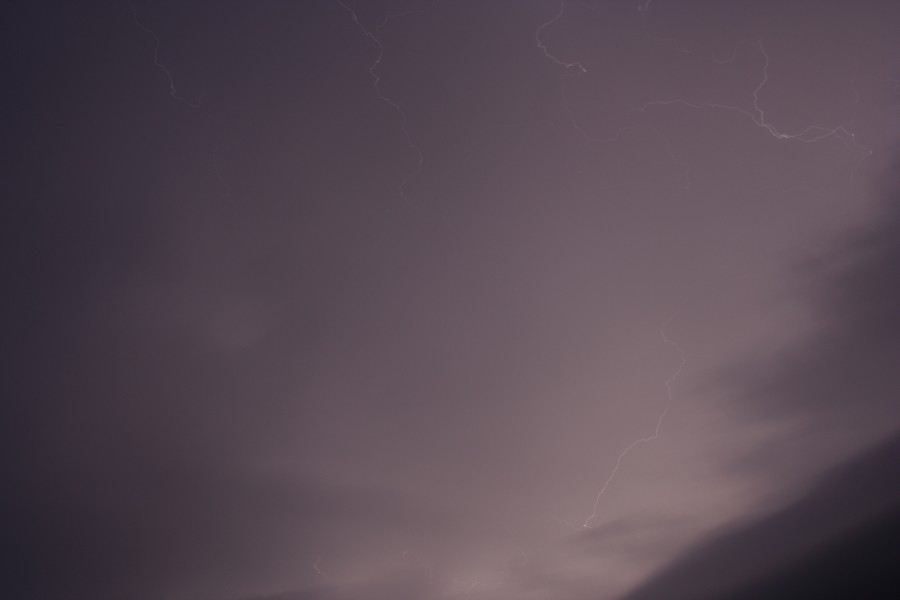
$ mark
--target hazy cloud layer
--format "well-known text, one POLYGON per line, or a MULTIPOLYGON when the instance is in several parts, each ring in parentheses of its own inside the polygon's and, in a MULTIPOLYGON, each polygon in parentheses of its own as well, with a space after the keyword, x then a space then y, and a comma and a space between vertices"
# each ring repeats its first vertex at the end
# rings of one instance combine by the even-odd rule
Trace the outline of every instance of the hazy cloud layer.
POLYGON ((722 585, 766 573, 818 545, 819 522, 862 517, 872 502, 894 500, 886 454, 874 454, 814 485, 815 478, 889 435, 898 425, 900 215, 889 173, 895 164, 898 6, 892 2, 474 2, 22 3, 4 8, 2 114, 7 369, 0 432, 4 485, 1 542, 11 575, 3 595, 28 600, 290 600, 589 599, 652 595, 667 581, 688 595, 696 558, 716 553, 722 585), (782 557, 766 548, 779 543, 783 521, 802 530, 782 557), (751 566, 733 559, 730 548, 747 540, 760 558, 751 566))

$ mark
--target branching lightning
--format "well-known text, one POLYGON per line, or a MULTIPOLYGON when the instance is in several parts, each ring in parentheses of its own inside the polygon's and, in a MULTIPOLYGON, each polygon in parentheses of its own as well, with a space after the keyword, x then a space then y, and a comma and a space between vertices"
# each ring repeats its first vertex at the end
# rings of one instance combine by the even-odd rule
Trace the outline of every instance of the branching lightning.
POLYGON ((169 69, 160 59, 160 38, 156 33, 144 24, 139 18, 137 10, 133 0, 127 0, 132 14, 133 21, 143 32, 151 37, 154 43, 153 54, 153 65, 163 72, 167 79, 169 90, 169 95, 176 100, 184 103, 193 108, 198 108, 200 103, 191 103, 179 95, 175 86, 174 79, 169 69))
POLYGON ((766 118, 766 112, 760 105, 760 93, 768 82, 769 74, 770 58, 760 40, 743 44, 756 47, 763 57, 764 61, 762 69, 761 79, 752 92, 752 111, 739 106, 705 102, 701 103, 695 103, 682 99, 657 100, 648 102, 637 108, 641 112, 645 112, 649 108, 655 106, 680 105, 695 109, 718 109, 736 112, 748 118, 757 126, 765 130, 777 140, 791 140, 806 143, 814 143, 832 137, 838 137, 852 150, 869 156, 873 151, 858 144, 855 138, 856 134, 848 129, 846 123, 833 127, 828 127, 817 125, 810 125, 798 132, 792 133, 780 130, 766 118))
MULTIPOLYGON (((838 138, 851 151, 861 155, 849 177, 851 185, 861 161, 872 154, 873 150, 860 144, 850 126, 855 116, 859 98, 855 86, 856 74, 850 85, 857 97, 851 117, 845 122, 833 127, 812 124, 797 132, 788 132, 780 129, 769 120, 760 102, 760 94, 769 81, 770 58, 761 41, 743 41, 736 43, 730 56, 724 59, 716 58, 711 49, 706 47, 686 48, 680 46, 675 38, 654 36, 650 31, 647 21, 647 16, 654 0, 646 0, 636 6, 641 15, 641 24, 645 37, 655 43, 667 43, 685 55, 700 52, 709 52, 711 61, 720 66, 733 62, 742 48, 747 46, 757 48, 764 60, 760 80, 752 92, 752 110, 738 106, 710 102, 696 103, 680 98, 650 101, 636 108, 639 112, 645 114, 650 107, 656 106, 679 105, 695 109, 718 109, 736 112, 749 119, 754 125, 763 129, 777 140, 794 141, 810 144, 830 138, 838 138)), ((544 29, 560 20, 564 12, 565 0, 561 0, 560 9, 553 17, 539 26, 535 34, 536 43, 546 58, 570 71, 560 76, 564 111, 569 115, 572 126, 589 142, 613 142, 618 140, 624 132, 630 129, 647 128, 663 141, 670 159, 684 169, 684 190, 691 189, 690 164, 677 158, 673 152, 669 139, 649 123, 634 125, 621 129, 611 138, 600 138, 593 136, 579 125, 570 107, 562 78, 580 75, 588 71, 580 62, 566 62, 553 55, 540 38, 544 29)), ((597 11, 595 7, 582 0, 581 4, 587 9, 597 11)))
POLYGON ((567 72, 560 75, 560 82, 563 110, 568 115, 571 126, 587 141, 591 143, 612 143, 620 140, 626 132, 638 129, 648 129, 663 141, 669 158, 683 169, 684 182, 681 188, 687 191, 691 189, 690 165, 676 157, 672 150, 670 141, 658 129, 647 123, 622 127, 612 137, 598 137, 591 134, 583 127, 579 123, 569 103, 564 81, 564 77, 576 77, 588 72, 587 68, 579 61, 567 62, 560 59, 551 52, 541 39, 541 35, 546 28, 558 22, 563 16, 565 9, 565 0, 560 0, 560 7, 558 12, 551 18, 537 27, 534 37, 536 45, 547 59, 564 68, 567 72))
POLYGON ((373 87, 378 99, 392 107, 400 116, 402 132, 408 147, 416 155, 416 166, 415 170, 405 175, 398 188, 398 192, 412 209, 412 205, 406 193, 405 189, 410 180, 421 172, 424 165, 424 154, 420 147, 416 144, 409 130, 409 120, 406 112, 398 102, 383 94, 380 88, 381 79, 377 72, 384 56, 384 46, 381 40, 381 31, 391 20, 411 14, 425 14, 423 10, 410 10, 395 14, 388 14, 376 27, 374 33, 366 29, 360 20, 357 11, 350 6, 343 0, 337 0, 339 5, 350 14, 353 21, 363 34, 373 42, 377 49, 377 54, 375 59, 368 69, 369 74, 373 81, 373 87))
POLYGON ((535 31, 535 41, 537 46, 543 52, 544 56, 558 65, 563 67, 567 70, 575 70, 579 73, 586 73, 587 69, 579 62, 566 62, 559 59, 550 52, 545 44, 541 40, 541 34, 543 30, 559 21, 563 14, 565 9, 565 0, 561 0, 559 11, 549 20, 541 24, 535 31))
POLYGON ((624 449, 618 456, 614 467, 596 495, 591 514, 585 520, 582 526, 586 528, 591 528, 591 522, 597 519, 599 502, 614 479, 628 453, 639 445, 658 439, 663 421, 670 409, 673 398, 673 384, 681 374, 686 363, 685 355, 681 347, 670 339, 665 332, 665 323, 660 328, 660 334, 664 342, 676 350, 680 358, 680 362, 677 368, 665 382, 666 394, 666 406, 660 414, 654 432, 650 435, 636 440, 624 449))
MULTIPOLYGON (((858 143, 855 132, 850 130, 849 126, 855 119, 859 104, 860 96, 855 84, 858 76, 858 64, 850 84, 855 97, 853 111, 848 121, 834 127, 827 127, 819 125, 810 125, 798 132, 791 133, 780 130, 766 118, 766 113, 760 104, 760 93, 768 82, 769 74, 770 58, 760 39, 754 42, 744 41, 736 44, 731 57, 725 60, 717 60, 713 57, 714 62, 721 65, 734 61, 741 47, 747 46, 756 47, 764 59, 761 78, 752 93, 752 111, 736 106, 717 103, 693 103, 680 99, 647 102, 638 109, 643 112, 651 106, 660 106, 676 104, 696 109, 712 108, 738 112, 779 140, 791 140, 806 143, 812 143, 836 136, 852 151, 862 155, 856 167, 868 156, 872 154, 873 150, 858 143)), ((653 41, 669 43, 687 55, 705 48, 688 49, 682 48, 674 38, 659 38, 650 33, 646 18, 653 0, 647 0, 637 7, 641 13, 641 21, 645 36, 653 41)), ((855 168, 851 175, 851 184, 855 173, 855 168)))

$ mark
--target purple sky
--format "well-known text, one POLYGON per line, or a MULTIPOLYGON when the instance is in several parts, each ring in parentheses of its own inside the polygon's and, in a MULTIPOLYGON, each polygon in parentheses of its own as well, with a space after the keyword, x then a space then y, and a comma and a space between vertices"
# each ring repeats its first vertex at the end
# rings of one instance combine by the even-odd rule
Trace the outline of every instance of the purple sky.
POLYGON ((859 471, 888 478, 884 451, 861 454, 900 429, 900 228, 897 136, 900 131, 900 4, 888 0, 827 2, 773 0, 156 2, 22 3, 4 7, 3 107, 10 370, 2 438, 9 499, 3 517, 16 574, 8 595, 22 599, 309 600, 584 600, 701 598, 690 582, 711 581, 708 594, 771 571, 822 542, 816 535, 873 512, 897 492, 854 484, 859 471), (750 559, 729 560, 730 537, 749 541, 750 559), (705 552, 722 556, 723 568, 696 566, 705 552))

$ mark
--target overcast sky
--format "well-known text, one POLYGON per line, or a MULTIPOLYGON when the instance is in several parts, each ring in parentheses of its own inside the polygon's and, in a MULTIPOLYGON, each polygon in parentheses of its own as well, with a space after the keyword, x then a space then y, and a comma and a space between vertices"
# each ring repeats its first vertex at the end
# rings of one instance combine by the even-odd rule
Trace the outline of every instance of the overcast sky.
POLYGON ((23 599, 244 600, 263 598, 377 600, 591 600, 691 598, 692 560, 725 535, 750 527, 759 561, 720 570, 723 585, 774 568, 768 545, 802 551, 814 536, 785 545, 779 524, 813 501, 823 522, 866 514, 888 492, 864 487, 853 502, 831 501, 846 478, 818 479, 847 463, 886 469, 884 458, 854 459, 900 428, 900 246, 900 153, 900 4, 890 1, 706 0, 155 2, 4 3, 2 101, 8 370, 2 431, 5 500, 3 536, 13 554, 10 596, 23 599))

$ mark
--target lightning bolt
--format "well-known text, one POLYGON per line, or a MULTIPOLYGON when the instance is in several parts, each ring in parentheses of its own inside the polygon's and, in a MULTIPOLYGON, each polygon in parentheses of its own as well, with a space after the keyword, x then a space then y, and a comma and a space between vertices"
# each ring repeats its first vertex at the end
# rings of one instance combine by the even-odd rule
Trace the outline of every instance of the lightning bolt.
POLYGON ((760 93, 769 81, 769 74, 770 58, 761 41, 743 43, 742 44, 756 47, 764 59, 760 81, 752 91, 752 111, 739 106, 705 102, 701 103, 695 103, 682 99, 657 100, 648 102, 637 108, 642 113, 655 106, 680 105, 695 109, 718 109, 736 112, 750 119, 752 123, 768 132, 774 138, 780 140, 791 140, 806 143, 814 143, 832 137, 839 137, 851 150, 868 155, 873 154, 872 150, 858 144, 855 138, 856 134, 849 130, 846 123, 833 127, 827 127, 819 125, 810 125, 798 132, 793 133, 782 131, 767 119, 766 112, 760 105, 760 93))
MULTIPOLYGON (((536 45, 547 59, 564 68, 566 72, 561 74, 559 78, 563 109, 568 116, 571 126, 587 141, 591 143, 613 143, 619 141, 626 132, 639 129, 647 129, 662 140, 669 158, 683 169, 684 184, 680 187, 685 191, 689 191, 691 187, 690 165, 676 157, 672 149, 670 141, 656 128, 648 123, 627 126, 620 128, 612 137, 599 137, 592 135, 583 127, 579 123, 569 103, 564 81, 564 77, 576 77, 588 72, 587 68, 579 61, 567 62, 560 59, 553 54, 542 40, 541 35, 545 29, 558 22, 562 17, 565 11, 565 0, 560 0, 560 6, 558 12, 548 20, 540 24, 535 31, 534 37, 536 45)), ((584 5, 588 8, 593 10, 591 6, 584 5)))
MULTIPOLYGON (((127 0, 134 24, 153 40, 153 65, 165 74, 169 91, 169 96, 178 102, 198 111, 217 125, 221 124, 219 120, 203 107, 202 97, 195 102, 191 102, 180 95, 176 88, 174 78, 168 67, 161 61, 159 56, 161 43, 159 36, 141 21, 133 0, 127 0)), ((225 178, 219 163, 219 148, 218 143, 212 143, 212 166, 214 174, 225 190, 228 200, 232 199, 232 191, 231 186, 225 178)))
POLYGON ((545 44, 541 41, 541 33, 548 27, 559 21, 563 14, 565 9, 565 0, 560 0, 560 7, 558 12, 550 19, 540 25, 536 30, 534 35, 536 44, 543 53, 545 57, 560 66, 564 67, 567 71, 576 70, 578 74, 587 72, 587 69, 579 62, 566 62, 559 59, 551 53, 545 44))
POLYGON ((681 374, 686 363, 685 355, 681 347, 667 336, 664 324, 659 327, 662 341, 676 350, 680 358, 680 362, 677 368, 665 382, 666 394, 666 406, 659 415, 654 432, 649 436, 637 439, 624 449, 618 456, 614 467, 596 495, 591 514, 585 520, 582 526, 586 528, 591 528, 591 522, 597 518, 599 504, 603 496, 615 477, 628 453, 638 446, 645 443, 658 439, 663 421, 671 406, 673 398, 673 384, 681 374))
POLYGON ((565 62, 554 55, 542 41, 541 36, 545 29, 558 22, 563 16, 565 9, 565 0, 560 0, 559 10, 553 17, 539 25, 535 31, 534 37, 535 43, 546 58, 567 71, 559 76, 560 90, 562 98, 563 108, 568 116, 572 126, 586 139, 590 141, 602 141, 592 139, 586 130, 580 127, 570 106, 563 77, 572 77, 587 73, 587 69, 579 62, 565 62))
MULTIPOLYGON (((794 140, 806 143, 813 143, 831 137, 839 137, 852 150, 868 156, 874 151, 859 144, 856 140, 856 134, 848 128, 848 124, 854 122, 860 99, 859 93, 855 85, 858 75, 858 63, 851 81, 851 88, 855 96, 854 108, 851 117, 847 122, 832 128, 816 125, 810 125, 797 133, 790 133, 780 130, 766 118, 765 110, 760 106, 759 94, 768 82, 770 58, 760 40, 753 42, 746 41, 737 43, 730 59, 718 60, 713 57, 713 61, 721 65, 734 61, 740 49, 745 46, 756 47, 764 59, 761 80, 752 92, 753 112, 737 106, 714 103, 703 103, 697 104, 678 99, 648 102, 640 108, 641 113, 650 106, 656 105, 679 104, 695 109, 714 108, 735 111, 749 118, 755 125, 764 129, 775 138, 781 140, 794 140)), ((671 44, 679 50, 686 54, 709 49, 705 48, 686 49, 681 47, 674 38, 660 38, 651 34, 645 19, 654 0, 647 0, 636 8, 641 12, 641 20, 645 35, 654 42, 671 44)))
MULTIPOLYGON (((734 61, 743 47, 755 47, 763 58, 761 78, 752 92, 752 110, 738 106, 710 102, 696 103, 680 98, 650 101, 636 108, 643 115, 653 106, 679 105, 694 109, 718 109, 736 112, 750 120, 754 125, 763 129, 777 140, 794 141, 810 144, 830 138, 838 138, 851 151, 860 155, 850 175, 851 186, 862 162, 875 152, 857 141, 855 132, 849 128, 855 118, 859 102, 859 94, 855 84, 857 77, 855 72, 850 85, 856 97, 851 117, 844 123, 831 127, 812 124, 797 132, 789 132, 780 129, 768 119, 760 101, 760 94, 769 81, 769 68, 771 60, 761 41, 742 41, 735 44, 731 56, 723 59, 717 58, 709 47, 685 48, 680 46, 675 38, 653 36, 647 23, 647 16, 654 0, 647 0, 636 5, 641 15, 641 24, 645 37, 655 43, 666 43, 686 55, 699 52, 708 52, 714 64, 723 65, 734 61)), ((548 26, 556 22, 562 17, 565 0, 561 0, 560 11, 551 19, 539 27, 536 36, 538 44, 546 57, 567 69, 578 69, 577 75, 588 71, 579 63, 567 63, 555 57, 540 40, 539 33, 548 26)), ((690 190, 690 165, 674 156, 669 139, 649 123, 624 128, 626 129, 647 128, 664 141, 669 158, 684 168, 685 178, 684 190, 690 190)), ((621 134, 622 129, 612 138, 595 138, 576 123, 563 88, 564 109, 571 116, 573 125, 588 141, 605 142, 615 141, 621 134)), ((598 9, 582 0, 581 5, 594 12, 598 9)), ((567 73, 560 77, 574 75, 567 73)))
POLYGON ((191 103, 179 95, 176 89, 174 79, 170 70, 160 59, 159 55, 161 42, 159 36, 151 29, 144 24, 140 19, 135 5, 133 0, 126 0, 129 6, 132 14, 132 18, 135 25, 152 38, 154 44, 153 51, 153 62, 154 66, 163 72, 167 79, 169 90, 169 95, 174 99, 184 103, 193 108, 199 108, 200 103, 191 103))
POLYGON ((381 31, 390 21, 411 14, 425 14, 424 10, 410 10, 395 14, 389 14, 376 27, 374 33, 366 29, 360 20, 357 11, 350 6, 343 0, 337 0, 339 5, 351 16, 352 20, 365 36, 373 42, 377 49, 377 54, 375 59, 368 68, 368 72, 373 81, 373 85, 377 98, 388 105, 400 116, 402 132, 408 147, 414 154, 416 158, 416 168, 411 172, 407 173, 399 185, 398 192, 410 208, 413 208, 405 191, 406 187, 410 180, 421 172, 424 165, 424 154, 420 147, 416 144, 409 130, 409 120, 405 111, 399 103, 381 92, 380 86, 381 78, 376 71, 383 60, 384 46, 381 40, 381 31))
POLYGON ((319 567, 322 561, 322 557, 319 555, 313 564, 312 567, 316 574, 326 580, 329 580, 329 576, 319 567))

